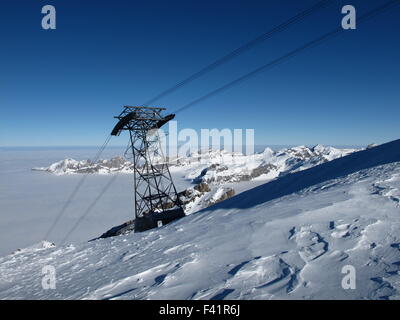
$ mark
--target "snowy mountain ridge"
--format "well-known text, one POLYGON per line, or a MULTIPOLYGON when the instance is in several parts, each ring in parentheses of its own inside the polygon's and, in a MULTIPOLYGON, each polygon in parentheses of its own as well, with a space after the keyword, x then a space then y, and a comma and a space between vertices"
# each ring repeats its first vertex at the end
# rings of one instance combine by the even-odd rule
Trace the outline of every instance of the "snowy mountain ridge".
MULTIPOLYGON (((288 172, 300 170, 340 157, 355 151, 357 149, 339 149, 318 145, 312 148, 302 146, 283 149, 276 152, 269 148, 265 148, 264 152, 246 156, 240 153, 221 150, 210 150, 193 153, 185 157, 169 157, 168 161, 171 167, 178 166, 184 166, 201 167, 202 169, 219 166, 218 172, 226 171, 216 175, 225 181, 231 180, 236 181, 232 175, 240 174, 249 176, 241 179, 251 179, 265 174, 274 177, 285 171, 288 172)), ((105 174, 121 172, 124 173, 133 173, 133 164, 122 157, 115 157, 109 160, 99 160, 95 163, 90 160, 83 160, 79 161, 72 159, 67 159, 54 163, 47 167, 37 167, 32 169, 38 171, 44 171, 59 175, 81 173, 92 173, 105 174)), ((209 182, 212 178, 204 177, 204 182, 209 182)), ((195 178, 196 171, 190 175, 195 178)))

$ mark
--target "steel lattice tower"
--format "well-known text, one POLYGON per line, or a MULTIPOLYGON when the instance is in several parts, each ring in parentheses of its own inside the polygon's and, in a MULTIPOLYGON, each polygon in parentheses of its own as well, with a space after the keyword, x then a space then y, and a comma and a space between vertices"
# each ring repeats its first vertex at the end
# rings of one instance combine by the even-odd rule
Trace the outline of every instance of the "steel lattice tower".
POLYGON ((130 146, 128 151, 132 152, 134 169, 134 192, 135 214, 135 231, 144 231, 168 223, 185 215, 181 204, 169 170, 167 161, 163 154, 160 143, 159 135, 157 130, 166 123, 174 118, 173 114, 164 117, 160 114, 165 109, 161 108, 134 106, 125 106, 120 115, 114 118, 120 119, 110 135, 118 135, 124 130, 129 132, 130 142, 130 146))

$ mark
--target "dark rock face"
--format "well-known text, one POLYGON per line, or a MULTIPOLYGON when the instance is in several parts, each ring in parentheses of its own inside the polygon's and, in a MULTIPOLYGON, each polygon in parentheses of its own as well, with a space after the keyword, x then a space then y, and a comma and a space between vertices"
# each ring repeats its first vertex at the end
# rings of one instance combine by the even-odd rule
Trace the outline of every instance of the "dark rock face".
POLYGON ((260 176, 268 173, 272 170, 274 170, 278 168, 274 165, 270 164, 266 164, 258 167, 252 170, 251 175, 250 173, 250 178, 249 180, 260 176))
POLYGON ((137 218, 137 220, 130 220, 120 225, 114 227, 102 234, 99 238, 93 239, 94 240, 101 238, 106 238, 111 237, 128 234, 133 231, 136 232, 140 232, 148 230, 153 228, 157 228, 160 221, 161 225, 165 225, 173 221, 185 216, 183 209, 177 208, 179 209, 174 209, 163 212, 154 212, 145 216, 137 218))
POLYGON ((167 210, 163 212, 153 212, 150 214, 142 216, 144 217, 139 217, 135 220, 134 229, 135 232, 141 232, 161 226, 165 225, 172 222, 185 216, 185 214, 182 208, 174 208, 176 209, 167 210))
POLYGON ((198 191, 203 193, 206 192, 210 192, 211 190, 208 184, 203 182, 199 184, 194 187, 194 189, 198 191))
POLYGON ((107 231, 100 236, 99 238, 106 238, 121 235, 127 234, 134 230, 135 222, 135 220, 130 220, 118 226, 116 226, 107 231))

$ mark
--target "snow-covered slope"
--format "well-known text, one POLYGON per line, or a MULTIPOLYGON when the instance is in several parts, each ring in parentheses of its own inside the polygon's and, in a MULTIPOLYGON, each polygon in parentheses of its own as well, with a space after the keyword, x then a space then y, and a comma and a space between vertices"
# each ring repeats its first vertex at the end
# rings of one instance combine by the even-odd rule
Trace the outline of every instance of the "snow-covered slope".
POLYGON ((398 299, 400 287, 400 140, 392 142, 346 156, 299 172, 291 173, 158 229, 142 233, 97 240, 89 243, 36 250, 24 250, 0 259, 0 298, 63 299, 276 299, 398 299), (57 272, 57 286, 55 290, 43 290, 41 286, 42 267, 46 265, 53 265, 57 272), (342 268, 347 265, 354 266, 356 273, 356 289, 343 289, 341 285, 343 277, 342 268))

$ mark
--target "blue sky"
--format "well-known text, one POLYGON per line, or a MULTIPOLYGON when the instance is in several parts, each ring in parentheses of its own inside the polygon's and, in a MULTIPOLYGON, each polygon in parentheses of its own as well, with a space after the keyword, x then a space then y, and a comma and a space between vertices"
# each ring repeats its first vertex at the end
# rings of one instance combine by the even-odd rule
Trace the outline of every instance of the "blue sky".
MULTIPOLYGON (((139 105, 220 57, 314 4, 318 0, 224 1, 124 1, 120 0, 106 1, 48 0, 44 1, 18 0, 2 0, 0 6, 0 146, 30 146, 101 145, 115 123, 113 116, 120 112, 123 105, 139 105), (55 5, 57 12, 57 30, 41 30, 41 7, 46 4, 55 5)), ((255 128, 255 144, 302 144, 361 145, 374 142, 379 143, 399 138, 398 132, 400 115, 399 100, 400 48, 398 37, 400 22, 400 5, 353 30, 349 30, 319 46, 306 51, 296 57, 179 114, 177 118, 179 128, 255 128)), ((341 7, 346 4, 354 4, 358 15, 382 4, 383 0, 338 1, 221 67, 154 104, 173 111, 189 102, 339 26, 342 18, 341 7)), ((126 145, 126 137, 120 136, 112 144, 126 145)))

